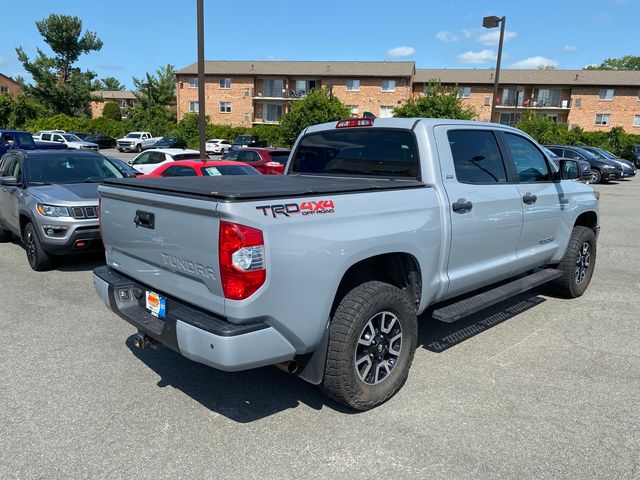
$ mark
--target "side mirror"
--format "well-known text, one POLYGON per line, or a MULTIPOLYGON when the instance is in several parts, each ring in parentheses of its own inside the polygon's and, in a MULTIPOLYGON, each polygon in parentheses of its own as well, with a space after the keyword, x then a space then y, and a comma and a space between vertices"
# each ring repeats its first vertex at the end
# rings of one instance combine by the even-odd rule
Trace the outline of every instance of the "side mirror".
POLYGON ((4 186, 13 186, 15 187, 22 186, 22 183, 17 177, 13 176, 7 176, 0 178, 0 184, 4 186))
POLYGON ((562 180, 566 180, 577 179, 581 177, 580 166, 578 161, 569 159, 560 159, 560 171, 562 180))

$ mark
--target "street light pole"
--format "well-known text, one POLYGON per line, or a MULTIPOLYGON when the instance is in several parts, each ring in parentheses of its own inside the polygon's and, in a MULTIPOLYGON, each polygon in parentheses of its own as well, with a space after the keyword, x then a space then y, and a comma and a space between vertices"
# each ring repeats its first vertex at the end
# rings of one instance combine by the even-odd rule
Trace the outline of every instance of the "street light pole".
POLYGON ((204 53, 204 11, 203 0, 197 0, 197 41, 198 45, 197 49, 198 77, 198 89, 199 141, 200 161, 207 161, 206 154, 206 129, 205 106, 205 76, 204 53))
POLYGON ((506 20, 506 16, 499 17, 493 16, 483 17, 483 28, 496 28, 499 23, 501 27, 499 41, 495 75, 493 97, 491 107, 490 121, 493 121, 495 107, 498 95, 499 81, 503 44, 506 20))

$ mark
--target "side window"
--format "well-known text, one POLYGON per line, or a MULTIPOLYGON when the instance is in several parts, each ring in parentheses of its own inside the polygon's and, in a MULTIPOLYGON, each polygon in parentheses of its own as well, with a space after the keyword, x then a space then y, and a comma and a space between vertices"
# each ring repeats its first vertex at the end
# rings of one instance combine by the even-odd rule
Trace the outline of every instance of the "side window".
POLYGON ((149 158, 150 159, 146 162, 149 164, 156 164, 164 162, 167 159, 164 153, 160 152, 151 152, 149 158))
POLYGON ((133 165, 144 165, 150 163, 149 158, 151 154, 151 152, 145 152, 140 155, 133 161, 133 165))
POLYGON ((505 133, 504 137, 506 144, 516 168, 520 183, 547 182, 552 180, 550 170, 543 154, 532 142, 525 138, 515 134, 505 133))
POLYGON ((172 166, 165 170, 162 174, 163 177, 178 176, 198 176, 193 168, 184 166, 172 166))
POLYGON ((17 158, 10 169, 9 176, 13 176, 17 178, 19 180, 17 181, 22 181, 21 161, 17 158))
POLYGON ((572 150, 566 149, 563 150, 563 155, 560 156, 563 156, 564 158, 573 159, 581 159, 581 156, 576 152, 572 150))
POLYGON ((462 183, 480 184, 503 183, 507 182, 506 172, 503 159, 499 149, 497 141, 492 131, 486 130, 472 130, 452 130, 447 133, 453 158, 457 180, 462 183))
POLYGON ((44 141, 51 141, 51 134, 43 133, 41 136, 41 140, 44 141))
POLYGON ((0 177, 9 176, 10 166, 14 157, 11 155, 5 155, 0 162, 0 177))
POLYGON ((251 162, 258 161, 261 159, 259 154, 257 152, 253 151, 249 151, 241 150, 238 156, 238 161, 245 162, 251 162))
POLYGON ((58 135, 54 135, 53 138, 54 141, 59 142, 64 142, 64 140, 62 136, 58 135))

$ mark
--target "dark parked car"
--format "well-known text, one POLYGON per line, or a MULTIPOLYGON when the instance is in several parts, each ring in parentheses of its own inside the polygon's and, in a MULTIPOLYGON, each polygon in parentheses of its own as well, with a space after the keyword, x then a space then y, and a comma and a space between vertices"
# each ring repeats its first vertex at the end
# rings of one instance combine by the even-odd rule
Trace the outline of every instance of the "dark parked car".
MULTIPOLYGON (((591 183, 592 177, 592 173, 590 164, 585 160, 577 159, 578 163, 580 177, 576 180, 582 183, 591 183)), ((554 163, 556 167, 560 168, 560 163, 561 157, 560 157, 546 147, 542 146, 543 149, 552 162, 554 163)))
POLYGON ((233 150, 222 156, 222 160, 232 160, 247 163, 264 175, 278 175, 282 174, 290 153, 290 150, 271 148, 241 148, 243 149, 233 150))
POLYGON ((240 135, 235 139, 231 145, 231 150, 249 147, 266 147, 267 144, 266 141, 257 136, 247 135, 240 135))
POLYGON ((163 148, 171 148, 186 149, 187 145, 185 141, 177 138, 171 137, 163 137, 153 144, 144 146, 143 145, 143 150, 152 149, 150 148, 156 149, 163 148))
POLYGON ((116 148, 116 139, 112 137, 107 135, 97 134, 91 134, 84 138, 85 141, 97 144, 99 149, 116 148))
POLYGON ((81 139, 87 141, 86 138, 92 134, 85 132, 67 132, 67 133, 75 135, 81 139))
POLYGON ((637 144, 632 146, 632 152, 633 156, 632 160, 634 164, 637 168, 640 168, 640 145, 637 144))
POLYGON ((618 164, 622 167, 623 171, 623 178, 632 177, 636 175, 636 168, 632 162, 628 160, 623 159, 604 149, 597 147, 587 147, 583 146, 582 148, 594 154, 602 159, 606 159, 618 164))
POLYGON ((560 157, 565 158, 579 160, 585 160, 591 165, 592 175, 591 183, 607 183, 608 181, 620 179, 623 172, 621 166, 608 160, 599 158, 594 154, 580 147, 568 145, 546 145, 547 148, 560 157))

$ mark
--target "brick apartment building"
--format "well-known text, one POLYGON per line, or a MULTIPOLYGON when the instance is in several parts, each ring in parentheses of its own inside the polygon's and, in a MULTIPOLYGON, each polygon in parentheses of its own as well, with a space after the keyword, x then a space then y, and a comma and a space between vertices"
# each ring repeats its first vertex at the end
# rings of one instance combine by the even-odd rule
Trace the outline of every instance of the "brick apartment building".
POLYGON ((0 94, 7 93, 15 98, 22 92, 22 88, 19 83, 14 80, 10 77, 0 73, 0 94))
MULTIPOLYGON (((459 89, 464 102, 475 107, 479 120, 515 124, 524 111, 532 111, 573 127, 579 126, 585 130, 606 130, 619 125, 631 134, 636 128, 640 134, 640 71, 556 70, 502 70, 494 117, 490 119, 495 70, 416 69, 413 62, 206 61, 205 65, 205 79, 206 112, 212 123, 239 126, 276 123, 292 104, 309 90, 326 87, 352 110, 354 117, 369 111, 379 117, 392 116, 392 108, 422 94, 429 80, 438 80, 446 86, 459 89)), ((177 115, 179 120, 188 112, 198 112, 197 63, 177 71, 177 115)))
MULTIPOLYGON (((340 62, 302 61, 206 61, 205 66, 205 83, 206 113, 213 124, 227 124, 235 126, 246 126, 278 123, 281 116, 289 110, 291 104, 311 90, 326 87, 345 104, 350 107, 354 116, 361 115, 366 111, 382 117, 391 116, 393 108, 411 98, 413 93, 412 82, 415 72, 414 62, 340 62)), ((187 112, 198 112, 198 94, 197 63, 177 71, 177 116, 179 121, 187 112)))
POLYGON ((415 96, 421 95, 427 82, 437 79, 444 85, 458 88, 465 103, 474 106, 480 121, 491 121, 511 125, 517 122, 524 111, 531 111, 548 116, 560 123, 567 123, 571 129, 578 126, 588 131, 608 130, 614 126, 623 127, 628 133, 640 132, 640 71, 564 70, 502 70, 494 116, 490 120, 491 102, 493 96, 494 70, 417 69, 413 83, 415 96))
POLYGON ((121 110, 122 118, 124 119, 128 118, 130 110, 136 105, 138 101, 135 95, 132 91, 94 91, 90 93, 99 100, 92 101, 90 105, 92 118, 96 118, 102 116, 102 112, 105 104, 109 102, 114 102, 118 104, 121 110))

